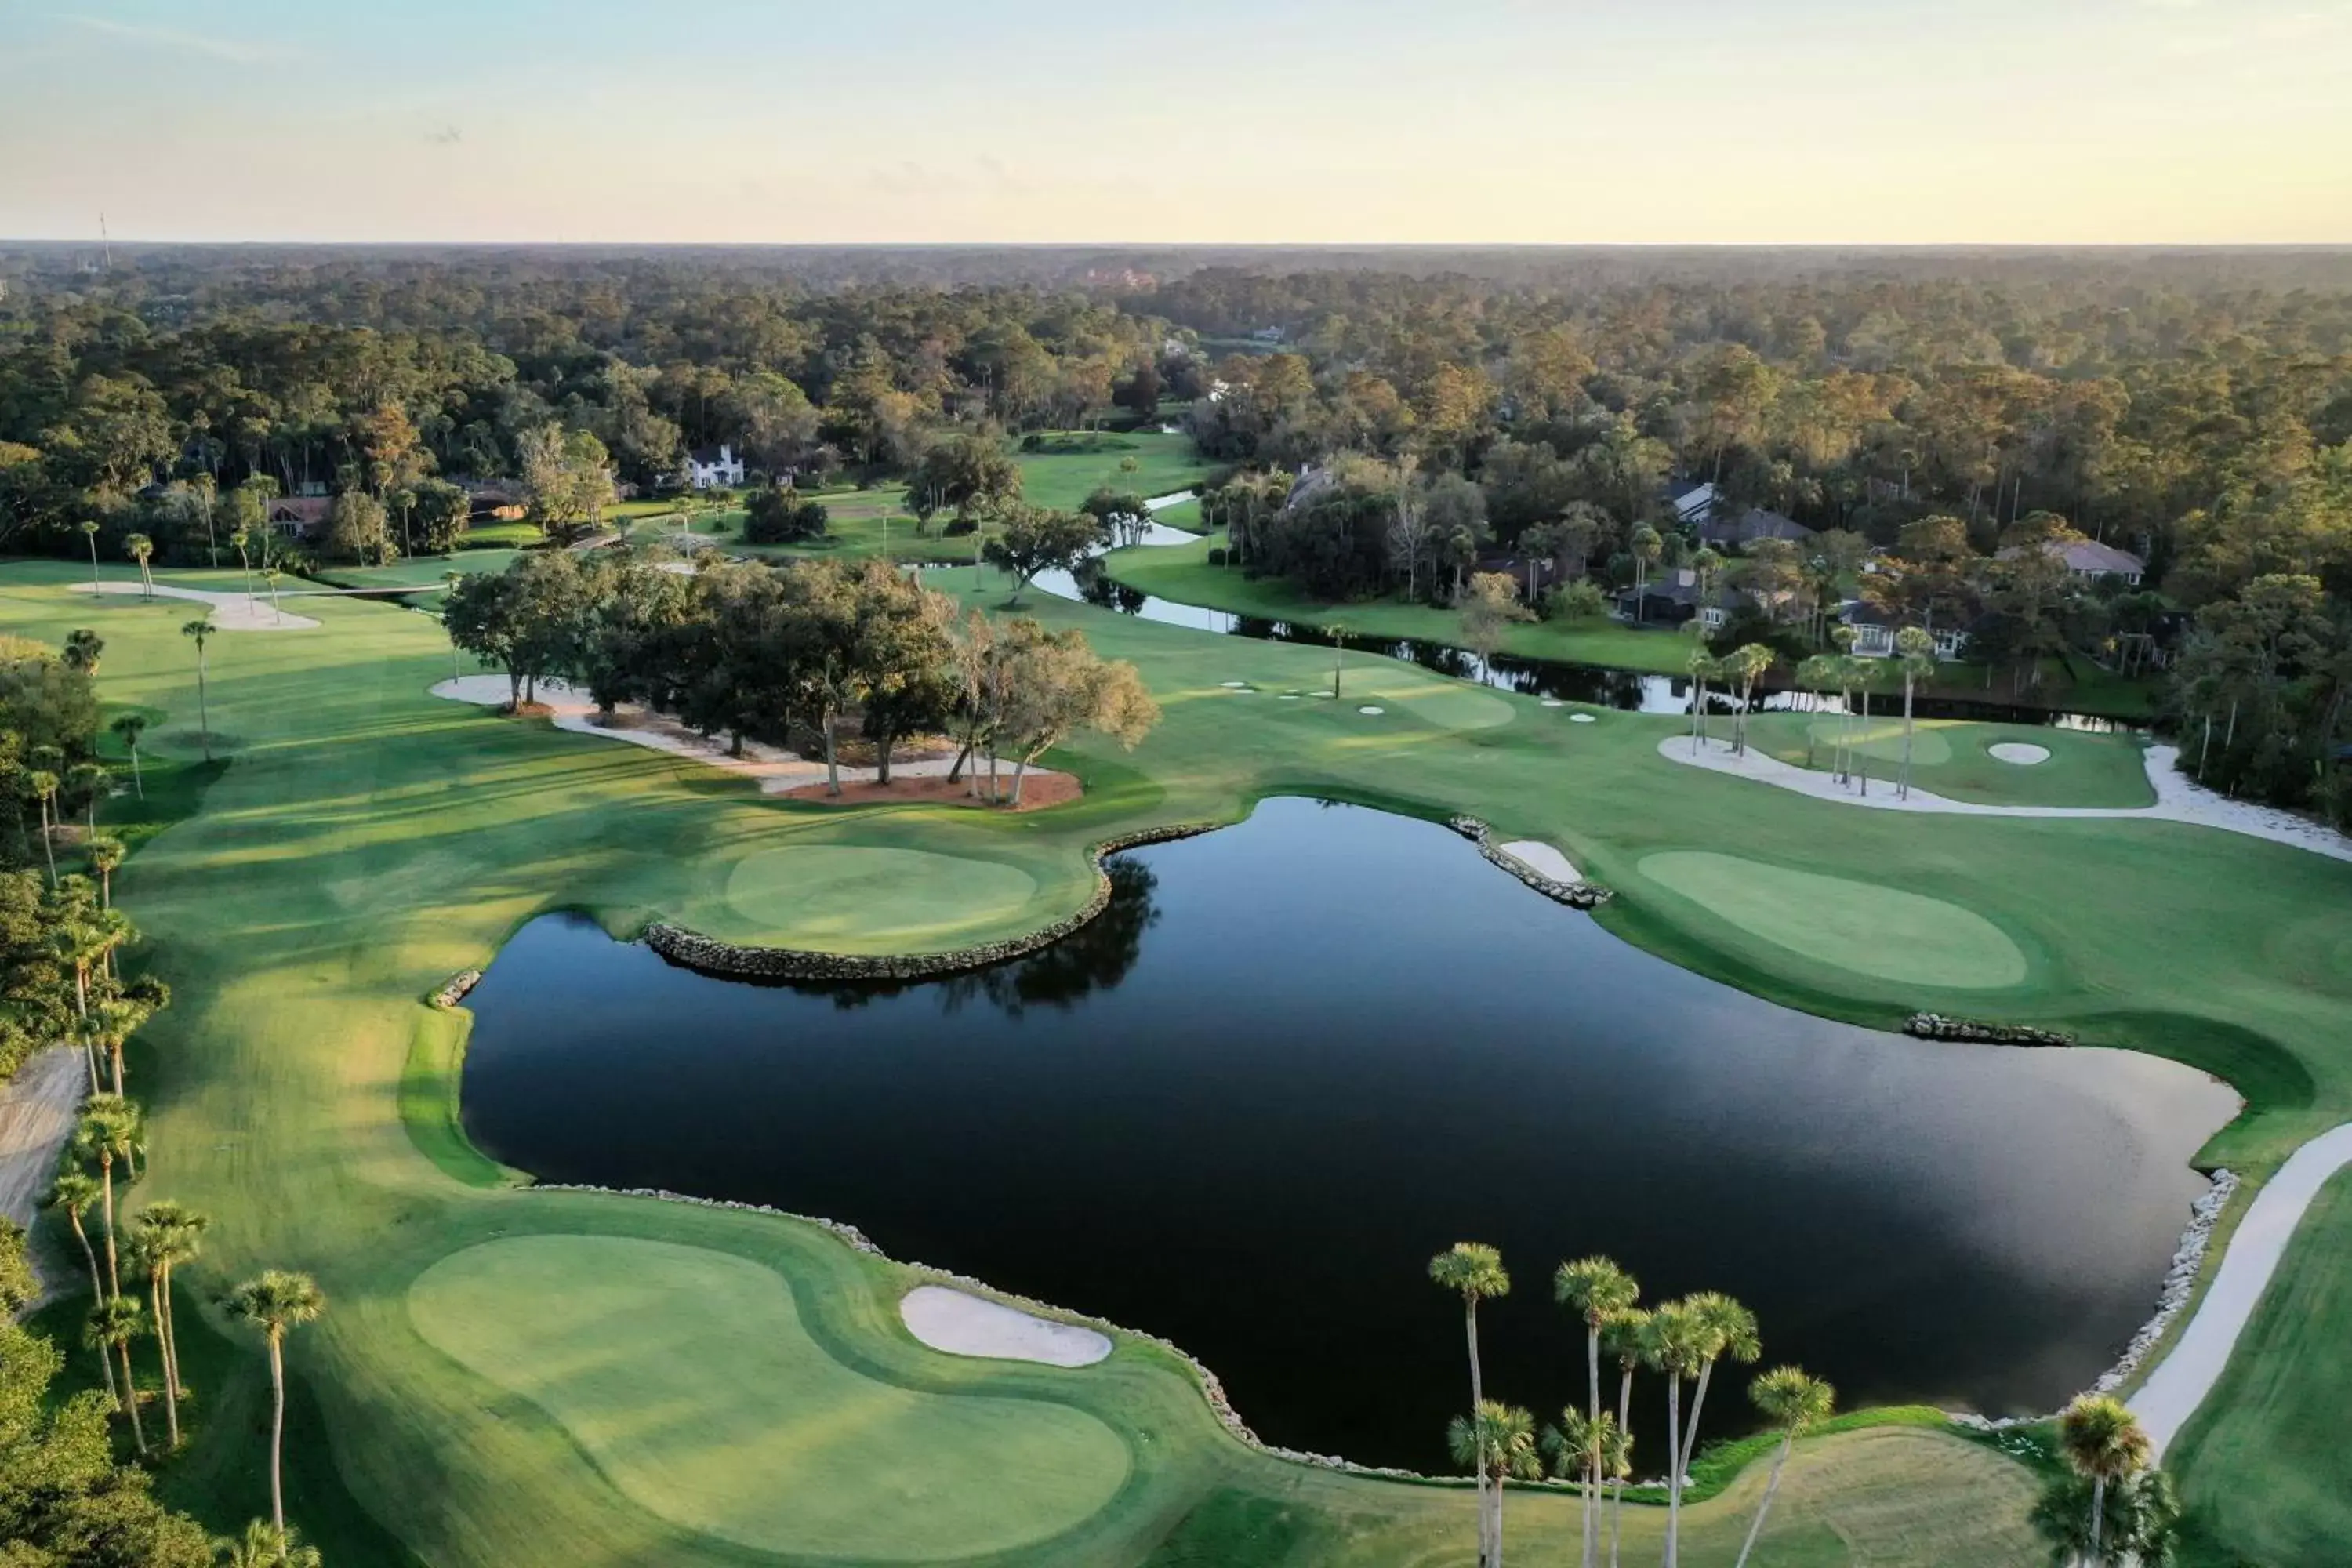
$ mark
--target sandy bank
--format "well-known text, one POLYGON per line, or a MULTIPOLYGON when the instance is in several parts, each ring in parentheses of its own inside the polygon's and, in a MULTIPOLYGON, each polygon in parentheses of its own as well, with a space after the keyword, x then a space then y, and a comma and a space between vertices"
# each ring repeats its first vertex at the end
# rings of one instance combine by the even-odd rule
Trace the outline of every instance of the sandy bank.
MULTIPOLYGON (((268 595, 213 592, 158 584, 153 589, 153 596, 202 603, 212 606, 211 622, 223 631, 291 631, 318 628, 321 623, 313 618, 274 609, 268 595)), ((101 583, 96 591, 109 597, 145 598, 147 591, 138 583, 101 583)), ((90 584, 73 584, 73 591, 87 595, 94 593, 90 584)))
POLYGON ((1078 1325, 1055 1322, 962 1291, 938 1286, 920 1286, 909 1291, 900 1301, 900 1316, 910 1332, 924 1344, 952 1354, 995 1359, 1013 1359, 1072 1368, 1093 1364, 1110 1355, 1113 1346, 1107 1335, 1078 1325))

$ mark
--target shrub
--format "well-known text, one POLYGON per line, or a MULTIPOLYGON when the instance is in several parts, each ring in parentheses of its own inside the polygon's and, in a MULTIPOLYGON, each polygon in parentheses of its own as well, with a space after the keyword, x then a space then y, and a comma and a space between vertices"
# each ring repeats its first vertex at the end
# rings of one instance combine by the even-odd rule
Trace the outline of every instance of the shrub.
POLYGON ((819 501, 803 499, 789 489, 772 486, 753 493, 747 507, 745 537, 748 542, 765 544, 789 543, 821 536, 826 531, 829 521, 828 510, 819 501))
POLYGON ((1228 561, 1228 552, 1224 546, 1213 546, 1207 553, 1207 563, 1213 567, 1224 567, 1228 561))
POLYGON ((1580 579, 1553 589, 1543 600, 1543 612, 1547 618, 1580 622, 1601 618, 1609 613, 1609 600, 1599 585, 1587 579, 1580 579))

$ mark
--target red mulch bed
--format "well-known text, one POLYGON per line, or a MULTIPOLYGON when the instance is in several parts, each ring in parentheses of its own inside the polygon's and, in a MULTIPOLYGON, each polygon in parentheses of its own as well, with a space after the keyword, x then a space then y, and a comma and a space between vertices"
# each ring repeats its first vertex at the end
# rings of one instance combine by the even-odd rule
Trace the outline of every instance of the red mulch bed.
MULTIPOLYGON (((988 804, 969 795, 968 779, 950 784, 941 775, 908 776, 901 774, 887 786, 875 783, 844 783, 840 795, 830 795, 824 782, 785 792, 784 797, 824 805, 855 806, 887 804, 924 804, 978 808, 988 804)), ((1082 793, 1081 784, 1074 775, 1033 768, 1024 777, 1019 811, 1025 813, 1076 800, 1082 793)), ((1010 795, 1011 769, 1000 770, 1000 785, 1010 795)), ((1008 804, 993 809, 1013 809, 1008 804)))

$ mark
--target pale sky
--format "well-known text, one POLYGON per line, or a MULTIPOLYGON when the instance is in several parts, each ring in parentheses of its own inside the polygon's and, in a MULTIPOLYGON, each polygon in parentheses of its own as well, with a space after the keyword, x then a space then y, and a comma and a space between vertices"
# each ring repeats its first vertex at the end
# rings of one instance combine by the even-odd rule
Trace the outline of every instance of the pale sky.
POLYGON ((746 242, 2352 243, 2352 0, 704 0, 689 5, 643 0, 0 0, 0 238, 93 238, 100 216, 121 239, 746 242))

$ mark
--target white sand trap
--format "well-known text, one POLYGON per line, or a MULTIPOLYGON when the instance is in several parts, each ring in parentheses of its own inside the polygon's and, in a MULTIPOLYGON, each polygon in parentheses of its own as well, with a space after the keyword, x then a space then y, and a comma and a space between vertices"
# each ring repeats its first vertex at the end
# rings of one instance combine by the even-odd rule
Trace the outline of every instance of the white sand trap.
POLYGON ((1557 847, 1542 841, 1522 840, 1507 842, 1499 846, 1501 852, 1521 862, 1539 874, 1558 882, 1577 883, 1581 879, 1576 868, 1557 847))
MULTIPOLYGON (((289 631, 319 628, 320 621, 289 612, 275 611, 267 595, 218 593, 157 584, 153 589, 154 596, 203 603, 212 606, 211 623, 222 631, 289 631)), ((146 591, 138 584, 102 583, 97 591, 110 597, 144 598, 146 591)), ((75 584, 72 590, 87 595, 94 592, 90 584, 75 584)))
POLYGON ((925 1285, 910 1290, 900 1301, 900 1315, 908 1331, 925 1345, 952 1354, 995 1359, 1013 1359, 1070 1368, 1100 1363, 1112 1352, 1113 1343, 1105 1334, 1082 1326, 1051 1321, 1005 1305, 948 1288, 925 1285))
POLYGON ((1279 696, 1278 700, 1300 700, 1300 696, 1297 693, 1284 693, 1279 696))
POLYGON ((1541 700, 1541 706, 1548 709, 1557 709, 1567 705, 1564 700, 1548 697, 1541 700))
POLYGON ((1365 705, 1360 707, 1358 710, 1360 714, 1370 716, 1378 716, 1383 714, 1385 710, 1383 707, 1376 705, 1365 705))
POLYGON ((1594 716, 1588 713, 1578 713, 1570 716, 1570 721, 1582 724, 1590 724, 1597 721, 1594 716))
POLYGON ((2046 762, 2052 754, 2048 749, 2038 745, 2018 742, 2000 742, 1988 747, 1989 754, 1997 761, 2016 765, 2033 765, 2046 762))

